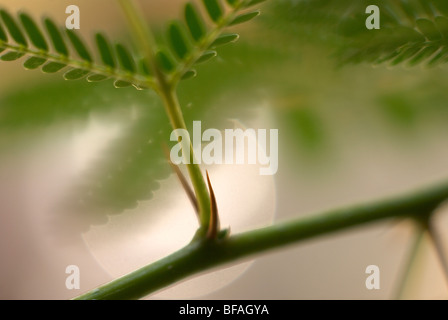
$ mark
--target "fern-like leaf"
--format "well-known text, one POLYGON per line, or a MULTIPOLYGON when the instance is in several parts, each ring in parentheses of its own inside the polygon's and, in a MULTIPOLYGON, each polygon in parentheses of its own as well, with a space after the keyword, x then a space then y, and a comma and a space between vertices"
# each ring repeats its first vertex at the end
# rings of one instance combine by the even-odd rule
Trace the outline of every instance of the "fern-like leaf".
POLYGON ((347 40, 343 48, 339 50, 339 57, 342 63, 356 63, 366 61, 376 64, 387 63, 393 66, 400 64, 411 66, 422 64, 429 66, 448 62, 448 32, 447 5, 445 0, 429 0, 425 1, 413 0, 404 0, 386 1, 376 1, 381 9, 381 30, 367 30, 364 26, 366 15, 352 15, 349 20, 342 21, 340 30, 347 40), (354 28, 360 28, 361 32, 353 34, 354 28))
POLYGON ((76 80, 85 78, 90 82, 102 81, 111 78, 115 79, 115 87, 120 88, 133 85, 139 89, 150 87, 154 87, 154 81, 150 75, 136 68, 136 57, 122 44, 111 45, 102 33, 95 34, 96 47, 102 62, 94 63, 93 54, 76 31, 72 30, 61 32, 54 22, 47 17, 44 21, 44 28, 39 27, 27 13, 20 13, 17 20, 5 10, 0 10, 0 50, 1 54, 0 61, 14 61, 26 56, 24 67, 31 70, 40 68, 45 73, 55 73, 64 70, 64 79, 69 80, 76 80), (69 47, 73 47, 73 53, 77 54, 79 58, 73 58, 69 47), (119 59, 120 64, 115 64, 115 56, 119 59), (54 50, 49 50, 51 45, 54 50))
POLYGON ((280 0, 273 3, 273 11, 285 17, 287 28, 294 33, 296 38, 306 36, 313 41, 322 40, 324 45, 337 46, 336 56, 341 64, 368 62, 375 64, 387 63, 393 66, 400 64, 411 66, 422 64, 430 66, 448 62, 448 0, 361 0, 357 1, 347 0, 300 0, 296 1, 286 0, 280 0), (368 5, 377 5, 381 13, 381 30, 368 30, 365 25, 367 17, 365 10, 368 5))
MULTIPOLYGON (((40 69, 45 73, 55 73, 64 70, 64 80, 76 80, 85 78, 90 82, 102 81, 110 78, 114 79, 114 85, 118 88, 133 86, 139 89, 149 88, 157 89, 156 82, 148 71, 145 63, 140 64, 133 53, 121 44, 111 45, 103 33, 97 33, 95 37, 96 49, 101 60, 99 63, 94 61, 93 54, 76 31, 68 30, 61 32, 54 22, 48 18, 44 20, 45 32, 38 26, 30 16, 25 13, 19 14, 18 23, 6 10, 0 10, 0 52, 7 51, 0 56, 0 60, 7 61, 14 61, 27 56, 23 66, 27 69, 40 69), (78 58, 72 58, 72 51, 77 54, 78 58), (50 51, 50 44, 54 51, 50 51)), ((226 1, 225 5, 221 0, 202 0, 202 4, 209 19, 209 24, 204 20, 196 6, 188 2, 185 7, 184 21, 175 21, 168 26, 168 49, 162 48, 156 53, 157 65, 161 70, 168 75, 168 79, 172 84, 176 84, 181 80, 192 78, 196 75, 194 65, 208 61, 217 55, 215 48, 235 41, 240 37, 235 33, 223 34, 224 29, 230 26, 243 23, 252 19, 259 15, 259 11, 245 11, 265 0, 242 0, 226 1)))
POLYGON ((215 48, 238 40, 239 36, 233 33, 227 34, 223 34, 224 30, 228 27, 246 22, 251 20, 260 14, 260 11, 249 11, 250 8, 264 1, 265 0, 236 0, 223 2, 219 0, 202 0, 203 10, 208 16, 209 21, 208 24, 201 14, 201 12, 194 3, 189 2, 185 5, 184 14, 184 21, 175 21, 168 25, 167 37, 170 50, 161 49, 157 54, 157 58, 163 70, 169 75, 169 79, 176 84, 179 80, 191 78, 196 75, 196 71, 192 68, 197 64, 202 63, 210 60, 217 55, 215 48))

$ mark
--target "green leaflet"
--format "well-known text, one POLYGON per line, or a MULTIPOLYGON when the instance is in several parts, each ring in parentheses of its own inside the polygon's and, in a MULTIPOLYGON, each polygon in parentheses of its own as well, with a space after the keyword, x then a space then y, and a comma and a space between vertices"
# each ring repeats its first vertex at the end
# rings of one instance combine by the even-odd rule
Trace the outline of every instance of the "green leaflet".
POLYGON ((132 85, 132 83, 126 81, 120 80, 116 80, 114 83, 115 88, 122 88, 131 87, 132 85))
POLYGON ((92 82, 100 82, 108 79, 109 77, 104 75, 98 74, 92 74, 87 77, 87 81, 92 82))
POLYGON ((7 61, 14 61, 19 59, 25 55, 26 54, 22 52, 10 51, 0 57, 0 60, 7 61))
POLYGON ((56 62, 49 62, 43 66, 42 71, 45 73, 54 73, 58 72, 67 66, 64 64, 56 62))
POLYGON ((116 67, 115 66, 115 62, 114 55, 111 49, 111 47, 108 41, 105 37, 105 36, 100 33, 96 33, 96 42, 100 52, 101 58, 104 64, 112 68, 116 67))
POLYGON ((118 59, 122 68, 132 73, 136 70, 135 62, 131 55, 130 54, 124 46, 120 44, 116 45, 117 56, 118 54, 118 59))
POLYGON ((172 50, 179 59, 185 59, 187 56, 189 52, 189 46, 186 41, 183 30, 182 30, 180 26, 177 22, 174 22, 169 25, 168 32, 168 36, 172 50))
POLYGON ((139 68, 141 72, 141 73, 147 76, 151 75, 150 68, 149 69, 148 64, 145 59, 140 59, 139 64, 139 68))
POLYGON ((9 33, 14 40, 18 44, 22 45, 26 47, 27 47, 28 44, 22 32, 13 18, 9 13, 4 10, 0 10, 0 15, 9 33))
POLYGON ((27 69, 32 70, 36 69, 43 65, 47 60, 48 59, 37 57, 29 57, 31 58, 27 59, 23 66, 27 69))
POLYGON ((64 74, 63 76, 65 80, 77 80, 83 78, 89 74, 89 72, 88 70, 80 69, 72 69, 64 74))
POLYGON ((69 54, 67 47, 61 35, 61 34, 55 24, 48 18, 46 18, 44 22, 51 39, 54 49, 60 54, 64 56, 68 56, 69 54))
POLYGON ((220 20, 223 15, 223 10, 220 4, 219 4, 218 0, 203 0, 203 3, 208 14, 212 21, 217 22, 220 20))
POLYGON ((159 51, 156 55, 157 62, 160 68, 164 70, 165 72, 169 73, 175 70, 175 64, 173 60, 167 52, 162 50, 163 51, 159 51))
POLYGON ((196 64, 198 64, 209 61, 211 59, 217 56, 217 52, 213 50, 207 50, 209 51, 205 51, 202 55, 196 62, 196 64))
POLYGON ((196 70, 190 70, 188 71, 183 75, 182 80, 186 80, 196 77, 197 73, 196 70))
POLYGON ((261 12, 259 10, 257 11, 251 12, 239 15, 230 23, 231 26, 247 22, 251 20, 260 15, 261 12))
POLYGON ((227 44, 233 42, 237 41, 239 39, 239 35, 237 34, 224 34, 220 36, 212 43, 213 44, 209 47, 213 48, 227 44))
POLYGON ((206 35, 206 31, 204 25, 204 23, 201 18, 200 15, 195 7, 192 3, 187 3, 185 9, 185 19, 190 32, 193 39, 197 42, 198 42, 206 35))
POLYGON ((6 34, 3 28, 1 22, 0 25, 0 41, 7 42, 8 39, 6 34))
POLYGON ((48 45, 42 33, 37 26, 30 16, 24 13, 21 13, 19 17, 21 22, 25 29, 27 33, 29 38, 35 47, 42 50, 46 52, 48 51, 48 45))
POLYGON ((91 55, 87 49, 85 45, 81 39, 75 32, 75 31, 67 29, 67 34, 74 48, 80 57, 85 60, 92 63, 92 59, 91 55))

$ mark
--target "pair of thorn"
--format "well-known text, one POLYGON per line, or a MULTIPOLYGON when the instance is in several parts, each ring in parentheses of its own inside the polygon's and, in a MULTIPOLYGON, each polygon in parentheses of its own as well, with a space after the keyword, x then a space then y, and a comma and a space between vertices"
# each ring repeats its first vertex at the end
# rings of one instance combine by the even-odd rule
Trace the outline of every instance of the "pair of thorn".
MULTIPOLYGON (((210 198, 210 215, 208 228, 206 236, 209 240, 213 240, 217 239, 220 231, 220 224, 217 203, 214 191, 211 183, 210 178, 208 171, 206 171, 207 182, 209 190, 210 198)), ((198 202, 195 194, 190 185, 185 177, 182 173, 178 166, 171 162, 168 150, 166 146, 164 148, 165 154, 170 165, 180 181, 182 186, 186 193, 196 213, 198 219, 201 222, 198 202)))

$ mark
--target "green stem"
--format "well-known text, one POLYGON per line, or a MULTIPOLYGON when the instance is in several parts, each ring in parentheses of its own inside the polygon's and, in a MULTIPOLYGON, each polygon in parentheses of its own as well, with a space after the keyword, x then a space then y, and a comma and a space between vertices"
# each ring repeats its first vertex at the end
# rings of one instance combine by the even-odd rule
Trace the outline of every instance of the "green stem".
MULTIPOLYGON (((193 146, 189 141, 190 157, 187 165, 187 169, 194 189, 197 200, 199 211, 199 215, 201 228, 198 235, 204 236, 209 225, 210 215, 210 199, 207 187, 199 165, 196 163, 193 146)), ((175 129, 182 129, 187 130, 186 127, 176 92, 172 89, 168 89, 166 90, 162 90, 162 96, 166 110, 172 126, 175 129)))
POLYGON ((207 241, 203 239, 195 239, 189 245, 167 257, 78 297, 77 299, 135 299, 140 298, 195 274, 215 267, 286 245, 349 228, 384 219, 409 217, 417 219, 434 211, 448 196, 448 184, 434 188, 430 188, 425 191, 373 204, 338 210, 311 216, 232 236, 226 239, 214 241, 207 241))
MULTIPOLYGON (((155 76, 157 80, 157 91, 163 100, 166 112, 169 118, 171 125, 174 130, 187 129, 177 96, 176 89, 176 84, 167 80, 166 75, 159 69, 154 51, 156 48, 154 38, 151 29, 145 21, 141 14, 141 10, 138 10, 136 4, 130 0, 118 0, 136 37, 136 41, 140 46, 150 66, 152 72, 155 76)), ((189 146, 190 161, 187 165, 188 172, 196 195, 199 211, 200 225, 201 227, 197 235, 204 236, 208 227, 210 216, 210 199, 206 184, 200 168, 196 163, 195 159, 194 150, 190 141, 189 146)))

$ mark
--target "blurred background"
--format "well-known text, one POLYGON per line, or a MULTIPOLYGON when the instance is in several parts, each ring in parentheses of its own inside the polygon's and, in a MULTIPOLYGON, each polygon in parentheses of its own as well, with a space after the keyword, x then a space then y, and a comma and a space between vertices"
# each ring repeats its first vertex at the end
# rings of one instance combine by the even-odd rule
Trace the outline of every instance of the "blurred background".
MULTIPOLYGON (((260 177, 255 166, 231 166, 209 167, 224 225, 230 225, 234 233, 331 209, 387 198, 445 181, 448 177, 448 149, 446 143, 448 113, 447 66, 373 64, 369 56, 366 62, 355 51, 374 43, 364 25, 367 1, 277 0, 262 4, 262 15, 251 23, 233 28, 242 38, 236 43, 223 48, 215 60, 198 68, 198 77, 181 83, 179 94, 188 127, 195 120, 201 120, 204 128, 262 128, 279 130, 279 170, 274 177, 260 177)), ((0 299, 68 299, 163 256, 187 243, 194 233, 195 221, 194 213, 165 160, 159 143, 169 139, 169 124, 160 102, 154 93, 127 88, 115 89, 110 81, 97 84, 64 81, 60 74, 44 75, 38 71, 25 71, 19 62, 1 62, 0 85, 0 299), (65 267, 75 264, 81 270, 81 289, 70 291, 65 286, 65 267)), ((412 222, 391 220, 364 226, 310 240, 259 256, 219 273, 151 298, 252 299, 396 299, 416 231, 412 222), (370 265, 380 266, 382 289, 369 291, 365 288, 366 268, 370 265)), ((120 7, 112 1, 0 0, 0 6, 12 13, 23 10, 37 19, 49 15, 63 27, 66 18, 65 7, 77 4, 81 11, 81 33, 91 46, 95 31, 105 31, 110 39, 132 45, 120 7)), ((424 237, 402 297, 412 299, 447 299, 448 293, 445 279, 434 249, 424 237)), ((162 41, 168 21, 181 17, 184 0, 140 1, 145 15, 162 41)), ((437 227, 448 248, 448 220, 442 207, 437 214, 437 227)))

